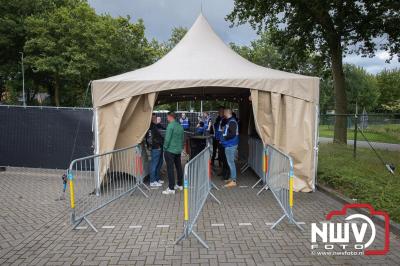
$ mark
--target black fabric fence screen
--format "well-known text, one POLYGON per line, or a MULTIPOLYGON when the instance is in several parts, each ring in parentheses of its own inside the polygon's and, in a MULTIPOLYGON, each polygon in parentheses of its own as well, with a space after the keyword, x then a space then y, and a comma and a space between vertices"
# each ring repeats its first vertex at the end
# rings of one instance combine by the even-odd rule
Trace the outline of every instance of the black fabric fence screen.
MULTIPOLYGON (((71 160, 82 157, 92 155, 94 150, 92 126, 93 114, 92 109, 88 108, 84 108, 29 107, 0 105, 0 166, 26 167, 60 169, 67 169, 71 160)), ((194 132, 200 116, 201 112, 185 112, 190 121, 190 131, 194 132)), ((155 111, 156 115, 161 118, 163 126, 167 126, 166 112, 159 112, 155 111)), ((214 122, 218 112, 210 110, 209 114, 214 122)), ((178 121, 181 116, 182 112, 177 112, 178 121)))
POLYGON ((91 109, 81 108, 30 107, 10 106, 0 106, 0 166, 30 167, 41 168, 66 169, 71 161, 71 159, 79 158, 93 154, 93 144, 92 121, 93 113, 91 109))

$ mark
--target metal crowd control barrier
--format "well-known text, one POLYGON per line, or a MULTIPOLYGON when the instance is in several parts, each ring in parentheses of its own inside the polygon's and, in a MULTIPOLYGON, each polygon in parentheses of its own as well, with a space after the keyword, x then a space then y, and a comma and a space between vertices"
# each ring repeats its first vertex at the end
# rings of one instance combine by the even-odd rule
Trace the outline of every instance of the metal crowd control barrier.
POLYGON ((276 148, 270 145, 266 145, 266 147, 264 151, 266 160, 264 165, 266 180, 264 187, 256 194, 258 195, 265 189, 270 189, 284 213, 271 227, 271 229, 275 228, 286 216, 290 223, 294 223, 302 232, 303 229, 298 222, 296 222, 293 216, 293 186, 294 182, 293 163, 292 158, 283 152, 276 148))
POLYGON ((257 138, 250 137, 248 140, 249 147, 249 151, 247 163, 244 164, 241 169, 241 173, 243 173, 248 170, 248 168, 254 169, 253 170, 260 179, 251 187, 254 188, 262 181, 265 185, 266 182, 265 177, 265 162, 266 158, 264 152, 264 147, 263 143, 261 139, 257 138))
POLYGON ((88 216, 103 207, 125 195, 138 190, 146 197, 148 196, 141 187, 142 186, 149 191, 149 189, 143 182, 144 177, 146 176, 148 171, 146 166, 147 162, 147 156, 139 144, 134 146, 116 150, 102 154, 89 156, 77 159, 71 162, 68 170, 68 174, 70 194, 71 220, 74 230, 84 220, 93 230, 97 232, 96 227, 89 221, 88 216))
POLYGON ((175 243, 176 244, 183 240, 188 238, 192 233, 204 247, 208 248, 208 246, 193 229, 209 194, 220 205, 220 201, 211 193, 210 177, 211 179, 211 165, 210 161, 211 153, 211 147, 208 146, 185 165, 184 176, 184 233, 179 237, 175 243))

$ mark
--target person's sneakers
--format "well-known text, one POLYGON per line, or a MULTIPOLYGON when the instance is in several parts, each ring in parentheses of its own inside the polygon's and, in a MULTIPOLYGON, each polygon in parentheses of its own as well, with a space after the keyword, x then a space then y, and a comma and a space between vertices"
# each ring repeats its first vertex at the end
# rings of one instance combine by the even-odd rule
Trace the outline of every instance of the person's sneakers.
POLYGON ((174 189, 177 190, 183 191, 181 190, 183 190, 183 186, 175 185, 174 189))
POLYGON ((172 190, 168 188, 166 190, 162 191, 162 194, 167 195, 174 195, 175 194, 175 190, 172 190))
POLYGON ((236 187, 237 186, 236 181, 231 180, 231 181, 224 185, 226 186, 223 187, 229 188, 236 187))
POLYGON ((161 184, 165 183, 164 182, 163 180, 158 180, 157 182, 161 184))
POLYGON ((232 180, 229 178, 225 179, 224 180, 225 183, 228 183, 232 180))
POLYGON ((150 187, 160 187, 163 185, 156 181, 155 182, 151 182, 150 185, 150 187))

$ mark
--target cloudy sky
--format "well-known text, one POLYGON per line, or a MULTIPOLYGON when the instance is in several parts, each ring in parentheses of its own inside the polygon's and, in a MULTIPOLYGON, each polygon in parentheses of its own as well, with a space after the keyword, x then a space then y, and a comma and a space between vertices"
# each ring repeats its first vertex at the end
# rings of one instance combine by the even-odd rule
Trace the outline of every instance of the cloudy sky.
MULTIPOLYGON (((160 41, 164 41, 168 39, 172 28, 180 26, 190 28, 199 13, 201 9, 201 0, 89 0, 89 2, 95 9, 97 13, 107 13, 113 16, 125 16, 129 15, 133 22, 142 17, 146 27, 146 35, 149 39, 154 38, 160 41)), ((257 37, 256 33, 247 25, 230 28, 230 24, 225 21, 225 16, 231 12, 233 8, 233 0, 203 0, 203 13, 219 36, 227 43, 232 42, 239 44, 248 44, 257 37)), ((372 73, 378 72, 385 68, 390 68, 400 67, 400 64, 395 57, 389 64, 384 62, 388 57, 387 52, 378 52, 376 56, 372 58, 365 58, 355 55, 348 55, 343 61, 364 67, 368 71, 372 73)))

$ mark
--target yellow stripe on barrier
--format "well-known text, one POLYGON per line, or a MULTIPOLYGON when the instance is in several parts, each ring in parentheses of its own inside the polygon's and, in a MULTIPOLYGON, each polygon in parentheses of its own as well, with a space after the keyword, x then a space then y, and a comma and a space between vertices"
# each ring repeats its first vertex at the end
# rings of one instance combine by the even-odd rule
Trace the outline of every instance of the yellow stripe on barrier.
POLYGON ((70 188, 70 201, 71 209, 74 209, 75 205, 74 194, 74 187, 73 180, 71 179, 69 180, 70 188))
POLYGON ((184 220, 187 221, 189 220, 188 202, 188 188, 186 188, 188 187, 184 188, 184 220))
POLYGON ((294 180, 293 176, 291 176, 289 182, 289 205, 292 209, 293 205, 293 190, 294 180))
POLYGON ((268 170, 268 155, 264 155, 263 158, 263 171, 265 174, 268 170))

